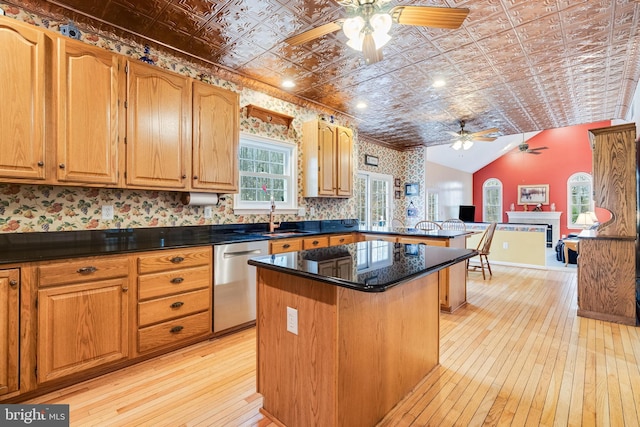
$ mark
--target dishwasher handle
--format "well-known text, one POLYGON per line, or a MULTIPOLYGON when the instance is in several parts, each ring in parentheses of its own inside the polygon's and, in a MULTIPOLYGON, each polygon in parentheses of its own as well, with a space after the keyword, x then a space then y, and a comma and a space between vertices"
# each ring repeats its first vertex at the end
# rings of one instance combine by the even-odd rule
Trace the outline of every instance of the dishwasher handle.
POLYGON ((226 258, 231 258, 250 255, 258 255, 262 253, 262 249, 253 249, 255 250, 251 250, 232 252, 226 252, 223 254, 223 258, 228 259, 226 258))

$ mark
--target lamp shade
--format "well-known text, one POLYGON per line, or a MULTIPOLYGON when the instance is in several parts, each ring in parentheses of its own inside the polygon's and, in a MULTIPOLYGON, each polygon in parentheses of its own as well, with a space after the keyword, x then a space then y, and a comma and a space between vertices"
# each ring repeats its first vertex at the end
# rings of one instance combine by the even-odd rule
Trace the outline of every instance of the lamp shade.
POLYGON ((596 217, 594 212, 581 212, 576 219, 575 224, 585 229, 589 228, 591 226, 597 221, 597 217, 596 217))

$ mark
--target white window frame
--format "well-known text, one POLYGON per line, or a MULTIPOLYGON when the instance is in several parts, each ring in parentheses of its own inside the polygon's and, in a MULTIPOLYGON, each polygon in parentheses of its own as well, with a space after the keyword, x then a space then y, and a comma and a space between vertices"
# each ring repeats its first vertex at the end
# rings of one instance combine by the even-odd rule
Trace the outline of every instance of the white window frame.
POLYGON ((484 181, 482 188, 483 200, 482 209, 483 207, 483 222, 498 222, 502 222, 503 202, 503 184, 499 179, 495 178, 490 178, 484 181), (498 206, 499 218, 496 220, 492 218, 488 218, 487 207, 487 187, 496 188, 496 186, 499 190, 499 204, 498 206))
MULTIPOLYGON (((567 228, 572 229, 582 229, 583 227, 575 224, 572 220, 573 203, 571 195, 571 186, 588 186, 588 190, 587 194, 592 195, 593 193, 593 179, 592 175, 586 172, 576 172, 567 179, 567 228), (578 181, 577 178, 588 178, 588 181, 578 181)), ((594 212, 594 201, 592 197, 590 199, 590 205, 587 211, 594 212)))
POLYGON ((393 219, 394 203, 394 177, 390 175, 367 171, 358 171, 357 176, 360 179, 364 178, 366 181, 366 194, 365 201, 366 205, 365 209, 366 213, 366 224, 360 224, 365 225, 370 228, 378 226, 380 225, 371 218, 371 207, 370 205, 371 201, 369 196, 370 190, 371 179, 386 181, 388 190, 387 198, 389 201, 387 208, 386 216, 388 220, 388 223, 382 226, 390 226, 393 219))
MULTIPOLYGON (((298 148, 296 144, 277 140, 244 132, 241 132, 239 146, 247 145, 255 147, 268 148, 272 150, 285 152, 288 156, 288 163, 289 175, 288 184, 286 191, 289 196, 288 201, 275 201, 277 212, 281 214, 296 214, 298 210, 298 148)), ((270 201, 248 202, 244 202, 240 200, 240 193, 236 193, 233 198, 233 206, 234 214, 263 214, 271 209, 270 201)), ((239 171, 239 184, 241 181, 242 171, 239 171)))

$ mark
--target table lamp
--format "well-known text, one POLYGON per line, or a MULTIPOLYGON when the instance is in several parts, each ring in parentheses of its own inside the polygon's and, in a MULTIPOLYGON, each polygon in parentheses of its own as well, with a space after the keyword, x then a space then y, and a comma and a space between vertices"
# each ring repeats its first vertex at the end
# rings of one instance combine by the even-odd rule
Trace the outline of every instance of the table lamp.
POLYGON ((583 229, 587 229, 592 226, 596 221, 597 223, 597 217, 596 217, 594 212, 581 212, 576 219, 575 224, 578 226, 582 227, 583 229))

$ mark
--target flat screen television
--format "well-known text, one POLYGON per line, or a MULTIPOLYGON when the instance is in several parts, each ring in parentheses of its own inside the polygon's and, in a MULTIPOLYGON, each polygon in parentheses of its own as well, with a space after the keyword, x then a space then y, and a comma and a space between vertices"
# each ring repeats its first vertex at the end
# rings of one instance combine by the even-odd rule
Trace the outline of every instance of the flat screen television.
POLYGON ((459 208, 459 219, 465 222, 475 222, 475 206, 471 205, 460 205, 459 208))

